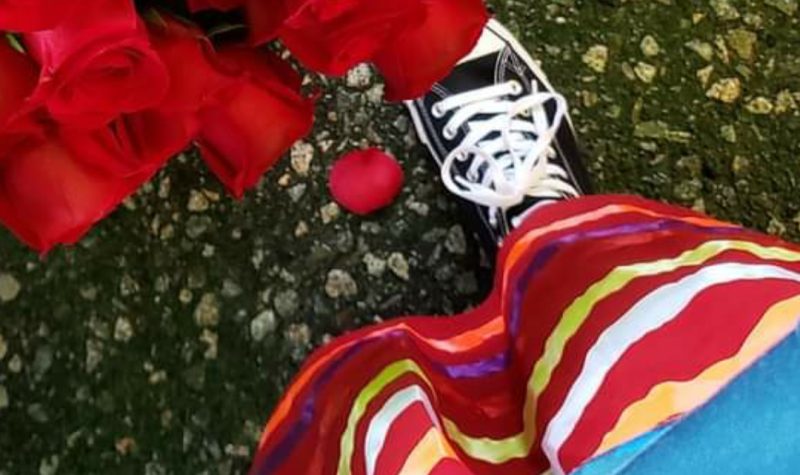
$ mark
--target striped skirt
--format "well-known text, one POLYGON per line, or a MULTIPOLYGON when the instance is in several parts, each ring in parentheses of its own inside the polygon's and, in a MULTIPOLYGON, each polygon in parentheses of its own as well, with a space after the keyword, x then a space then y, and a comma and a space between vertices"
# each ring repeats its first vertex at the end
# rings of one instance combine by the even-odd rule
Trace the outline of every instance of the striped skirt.
MULTIPOLYGON (((632 197, 594 196, 544 207, 532 215, 503 245, 497 264, 494 292, 479 309, 451 318, 420 317, 396 319, 346 335, 320 349, 310 357, 268 422, 252 470, 253 474, 409 475, 619 473, 645 452, 653 450, 710 407, 713 414, 723 414, 713 403, 795 333, 800 313, 800 247, 685 210, 632 197)), ((717 427, 710 421, 699 427, 717 427)))

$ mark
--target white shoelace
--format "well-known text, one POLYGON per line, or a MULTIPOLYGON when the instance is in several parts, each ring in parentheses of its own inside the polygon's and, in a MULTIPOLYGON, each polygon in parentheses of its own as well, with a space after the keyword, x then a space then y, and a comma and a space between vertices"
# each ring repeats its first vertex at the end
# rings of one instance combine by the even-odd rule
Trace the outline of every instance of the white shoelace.
MULTIPOLYGON (((454 111, 443 130, 444 137, 451 141, 457 136, 459 128, 467 123, 469 131, 459 145, 445 158, 441 172, 444 184, 453 193, 467 200, 488 207, 490 224, 497 227, 499 213, 521 203, 527 196, 550 200, 580 195, 570 183, 567 171, 549 159, 557 157, 552 142, 567 112, 566 99, 557 93, 539 92, 535 81, 532 93, 522 96, 523 88, 517 81, 508 82, 451 96, 435 104, 432 110, 434 117, 442 118, 449 112, 454 111), (557 105, 552 123, 548 118, 545 105, 552 101, 557 105), (456 161, 464 162, 471 161, 464 177, 454 165, 456 161), (530 117, 520 118, 527 113, 530 117)), ((512 226, 516 228, 532 209, 513 219, 512 226)))

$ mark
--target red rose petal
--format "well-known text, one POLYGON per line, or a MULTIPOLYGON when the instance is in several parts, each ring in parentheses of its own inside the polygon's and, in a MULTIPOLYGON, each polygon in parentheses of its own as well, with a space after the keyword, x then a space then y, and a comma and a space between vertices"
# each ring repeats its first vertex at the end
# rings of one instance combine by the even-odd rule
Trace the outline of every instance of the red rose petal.
POLYGON ((404 173, 397 161, 391 156, 376 148, 351 152, 338 159, 331 170, 329 177, 329 187, 333 197, 339 204, 352 213, 365 215, 390 205, 400 192, 404 181, 404 173))

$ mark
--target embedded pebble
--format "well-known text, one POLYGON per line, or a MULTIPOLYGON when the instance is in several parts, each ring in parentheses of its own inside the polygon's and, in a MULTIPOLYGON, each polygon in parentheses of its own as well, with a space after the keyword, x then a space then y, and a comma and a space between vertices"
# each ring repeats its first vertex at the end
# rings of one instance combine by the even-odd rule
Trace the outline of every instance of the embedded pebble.
POLYGON ((710 65, 697 71, 696 75, 699 80, 704 88, 707 87, 708 84, 714 71, 714 66, 710 65))
POLYGON ((582 57, 583 62, 592 70, 598 73, 605 73, 609 56, 609 51, 607 46, 598 44, 591 47, 586 51, 582 57))
POLYGON ((362 63, 349 70, 346 76, 346 83, 348 87, 359 89, 365 88, 371 84, 373 76, 372 70, 370 66, 362 63))
POLYGON ((187 204, 187 208, 190 212, 197 213, 203 212, 208 210, 210 206, 210 203, 207 197, 203 192, 191 189, 189 199, 187 204))
POLYGON ((300 237, 304 236, 309 233, 309 229, 308 224, 304 221, 299 221, 294 231, 294 235, 299 238, 300 237))
POLYGON ((311 163, 314 157, 314 146, 304 141, 299 141, 292 146, 290 153, 290 161, 292 169, 300 176, 307 176, 309 172, 311 163))
POLYGON ((634 68, 634 72, 639 79, 643 82, 648 84, 653 82, 656 76, 658 71, 656 67, 647 63, 643 62, 638 62, 634 68))
POLYGON ((724 103, 732 103, 738 100, 741 95, 742 90, 741 81, 737 78, 724 78, 714 83, 706 93, 707 97, 717 100, 724 103))
POLYGON ((765 0, 765 3, 770 6, 775 8, 784 14, 788 16, 794 16, 797 12, 799 7, 797 0, 765 0))
POLYGON ((299 298, 298 293, 294 290, 290 289, 285 291, 280 292, 275 296, 273 304, 278 314, 282 317, 287 318, 293 316, 299 308, 299 298))
POLYGON ((798 108, 797 101, 789 90, 783 90, 778 93, 775 103, 775 108, 774 112, 777 114, 788 112, 794 110, 798 108))
POLYGON ((114 330, 114 340, 122 342, 128 342, 132 338, 133 334, 133 327, 129 319, 125 317, 118 317, 115 323, 114 330))
POLYGON ((737 143, 737 135, 735 127, 732 125, 723 125, 720 129, 720 134, 724 140, 730 143, 737 143))
POLYGON ((304 195, 307 189, 307 184, 303 183, 299 183, 289 188, 288 192, 289 196, 293 202, 298 203, 304 195))
POLYGON ((694 39, 690 41, 685 44, 686 47, 691 50, 698 54, 700 57, 706 61, 712 61, 714 54, 714 48, 710 43, 694 39))
POLYGON ((378 277, 384 274, 386 269, 387 265, 386 261, 378 257, 371 253, 366 253, 361 261, 365 264, 368 274, 378 277))
POLYGON ((444 245, 446 249, 451 253, 461 255, 466 254, 467 250, 467 243, 465 234, 463 228, 459 225, 455 225, 449 229, 444 245))
POLYGON ((410 267, 408 262, 404 255, 398 252, 395 252, 390 255, 387 261, 387 265, 392 273, 399 278, 407 282, 410 278, 410 267))
POLYGON ((23 363, 21 358, 18 354, 14 354, 10 359, 8 363, 8 367, 10 372, 17 374, 22 370, 23 363))
POLYGON ((50 368, 53 362, 53 350, 49 345, 45 345, 38 348, 34 357, 34 360, 31 367, 34 373, 35 374, 40 377, 44 375, 50 368))
POLYGON ((304 358, 306 351, 310 346, 311 338, 311 330, 309 326, 304 323, 298 324, 290 324, 284 332, 284 338, 293 346, 292 355, 295 360, 301 360, 304 358))
POLYGON ((726 36, 727 41, 730 46, 742 60, 751 61, 755 56, 755 48, 757 40, 756 34, 750 31, 743 29, 735 29, 728 32, 726 36))
POLYGON ((337 299, 341 297, 352 297, 358 294, 358 288, 357 284, 351 275, 346 271, 339 269, 333 269, 328 273, 325 285, 325 290, 327 295, 332 298, 337 299))
POLYGON ((266 336, 274 331, 277 325, 275 314, 270 310, 264 310, 251 320, 250 325, 250 335, 254 341, 259 342, 263 340, 266 336))
POLYGON ((57 455, 53 455, 48 458, 44 458, 40 460, 39 471, 39 475, 54 475, 58 472, 59 462, 59 458, 57 455))
POLYGON ((740 176, 744 174, 749 170, 750 166, 750 161, 746 156, 736 155, 733 160, 731 167, 733 172, 735 176, 740 176))
POLYGON ((204 353, 204 358, 208 360, 213 360, 217 358, 218 354, 218 343, 219 339, 218 334, 206 328, 202 332, 198 340, 206 345, 206 350, 204 353))
POLYGON ((337 203, 332 202, 327 204, 320 209, 320 214, 323 224, 328 224, 340 216, 341 210, 337 203))
POLYGON ((651 35, 646 35, 642 40, 640 44, 640 48, 642 52, 645 56, 652 57, 656 56, 660 54, 661 50, 660 46, 655 38, 651 35))
POLYGON ((213 327, 219 325, 220 313, 218 301, 216 295, 212 293, 206 293, 201 298, 194 312, 194 318, 197 325, 201 327, 213 327))
POLYGON ((710 3, 711 6, 718 18, 728 21, 738 19, 740 16, 739 11, 731 4, 729 0, 711 0, 710 3))
POLYGON ((747 111, 753 114, 762 115, 766 115, 771 113, 774 108, 774 104, 768 99, 764 97, 758 97, 751 100, 747 103, 745 107, 747 111))
POLYGON ((235 298, 241 295, 243 291, 240 285, 236 282, 228 278, 223 281, 221 293, 223 297, 228 298, 235 298))
POLYGON ((4 273, 0 273, 0 302, 7 303, 17 298, 21 290, 21 285, 17 279, 12 274, 4 273))
POLYGON ((85 363, 86 370, 89 374, 95 371, 95 370, 103 360, 103 350, 104 346, 101 341, 93 339, 87 339, 85 345, 86 352, 85 363))
POLYGON ((193 215, 186 222, 186 233, 189 238, 193 239, 197 239, 208 231, 212 224, 212 221, 210 217, 203 215, 193 215))
POLYGON ((0 384, 0 410, 2 410, 8 407, 9 405, 9 398, 7 390, 4 385, 0 384))

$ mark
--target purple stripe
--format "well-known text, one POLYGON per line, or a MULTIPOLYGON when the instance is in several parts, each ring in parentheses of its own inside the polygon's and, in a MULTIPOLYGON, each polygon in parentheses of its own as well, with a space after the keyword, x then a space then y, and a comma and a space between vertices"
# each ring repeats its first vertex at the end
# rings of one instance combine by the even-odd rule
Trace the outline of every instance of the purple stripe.
POLYGON ((517 281, 512 296, 511 311, 509 323, 510 339, 513 340, 518 334, 521 323, 522 302, 525 292, 533 278, 538 274, 557 252, 560 248, 567 244, 573 244, 578 241, 590 239, 599 239, 645 233, 679 229, 700 230, 705 233, 719 235, 741 233, 742 228, 726 227, 704 227, 680 221, 668 220, 660 220, 651 222, 621 225, 613 227, 589 231, 577 232, 563 236, 547 244, 536 254, 517 281))
MULTIPOLYGON (((677 229, 698 230, 706 233, 724 235, 744 232, 742 228, 726 227, 705 227, 674 220, 661 220, 652 222, 622 225, 590 231, 580 231, 563 236, 542 247, 533 257, 516 283, 512 298, 510 321, 510 342, 518 334, 521 321, 521 304, 524 293, 531 281, 557 253, 561 247, 583 240, 601 239, 610 237, 677 229)), ((387 333, 369 336, 355 344, 340 357, 332 362, 315 381, 313 386, 302 407, 300 416, 288 432, 263 459, 260 465, 251 469, 251 474, 264 475, 271 474, 278 470, 311 425, 315 417, 316 403, 323 386, 332 378, 334 373, 366 345, 394 338, 403 338, 410 339, 410 335, 402 330, 395 330, 387 333)), ((453 365, 444 365, 434 362, 428 362, 438 372, 443 373, 454 379, 468 379, 484 377, 504 370, 509 366, 511 357, 510 349, 506 348, 491 356, 470 363, 453 365)))

